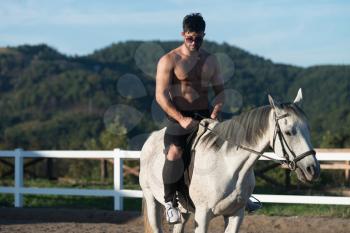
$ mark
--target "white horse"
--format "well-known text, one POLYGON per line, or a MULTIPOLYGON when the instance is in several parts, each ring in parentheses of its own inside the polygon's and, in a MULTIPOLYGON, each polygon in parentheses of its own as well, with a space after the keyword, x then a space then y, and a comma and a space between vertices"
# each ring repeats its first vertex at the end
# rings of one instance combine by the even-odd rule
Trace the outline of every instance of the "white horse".
MULTIPOLYGON (((244 216, 245 206, 254 189, 255 181, 253 166, 265 150, 269 147, 273 148, 274 153, 284 158, 284 162, 289 168, 297 173, 298 179, 304 182, 310 182, 318 178, 320 171, 320 166, 315 156, 315 152, 311 144, 309 128, 306 117, 300 107, 302 99, 302 93, 300 88, 293 103, 287 103, 281 104, 275 101, 269 96, 270 105, 257 108, 220 123, 216 121, 208 121, 207 127, 200 127, 199 131, 205 132, 194 145, 195 153, 192 178, 189 188, 189 194, 196 210, 192 210, 185 205, 179 205, 182 217, 182 222, 174 225, 173 232, 183 232, 184 225, 190 214, 189 210, 194 212, 195 226, 195 233, 205 233, 212 218, 220 215, 224 216, 225 224, 225 232, 238 232, 244 216)), ((152 232, 157 233, 162 232, 161 216, 164 203, 164 194, 162 178, 162 170, 165 159, 163 140, 165 129, 163 129, 152 133, 142 148, 140 164, 140 183, 146 203, 148 220, 152 232)), ((203 125, 206 120, 202 120, 199 125, 203 125)))

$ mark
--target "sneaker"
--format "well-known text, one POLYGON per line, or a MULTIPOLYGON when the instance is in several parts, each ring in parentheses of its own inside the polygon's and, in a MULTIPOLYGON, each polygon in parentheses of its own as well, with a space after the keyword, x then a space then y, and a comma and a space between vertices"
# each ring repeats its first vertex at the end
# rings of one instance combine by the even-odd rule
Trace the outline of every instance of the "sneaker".
POLYGON ((181 221, 180 212, 177 208, 173 206, 172 202, 169 202, 165 203, 165 205, 166 211, 165 209, 166 219, 169 224, 173 224, 180 223, 181 221))

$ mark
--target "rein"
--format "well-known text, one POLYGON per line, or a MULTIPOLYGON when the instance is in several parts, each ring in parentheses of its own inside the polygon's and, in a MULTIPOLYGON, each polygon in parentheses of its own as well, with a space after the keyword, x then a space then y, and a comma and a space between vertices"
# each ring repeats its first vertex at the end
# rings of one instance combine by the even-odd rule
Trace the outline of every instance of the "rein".
MULTIPOLYGON (((295 171, 297 167, 297 162, 310 155, 314 155, 314 157, 316 153, 315 150, 310 150, 303 153, 299 155, 295 155, 295 154, 290 148, 282 132, 279 124, 279 120, 284 118, 288 116, 290 114, 286 113, 278 117, 274 111, 275 127, 273 142, 273 151, 275 147, 276 137, 278 136, 280 141, 283 153, 283 158, 284 159, 280 160, 267 156, 260 152, 244 146, 240 144, 238 145, 237 146, 237 150, 240 149, 250 152, 259 156, 263 157, 287 167, 292 171, 295 171), (288 149, 291 153, 293 157, 293 160, 290 160, 287 152, 286 147, 288 148, 288 149)), ((230 139, 231 138, 224 138, 206 125, 203 124, 199 122, 199 124, 209 131, 217 136, 221 139, 228 142, 233 143, 230 139)), ((198 115, 200 117, 204 119, 205 117, 197 113, 194 115, 198 115)))

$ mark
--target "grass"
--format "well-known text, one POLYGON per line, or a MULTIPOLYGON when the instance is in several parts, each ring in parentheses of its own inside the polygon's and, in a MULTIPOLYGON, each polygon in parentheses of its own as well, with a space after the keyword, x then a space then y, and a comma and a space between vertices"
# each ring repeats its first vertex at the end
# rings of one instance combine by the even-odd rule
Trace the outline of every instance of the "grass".
MULTIPOLYGON (((84 209, 94 209, 109 210, 113 210, 114 202, 112 197, 90 197, 72 196, 50 195, 24 195, 24 207, 45 208, 61 208, 84 209)), ((138 198, 124 198, 124 203, 123 201, 125 211, 141 211, 142 200, 138 198)), ((0 207, 13 207, 14 200, 13 195, 9 194, 0 194, 0 207)))
MULTIPOLYGON (((79 209, 83 208, 88 209, 94 209, 113 210, 114 205, 114 201, 113 197, 74 196, 58 195, 29 195, 23 195, 24 207, 47 207, 72 208, 79 209)), ((77 180, 65 179, 57 180, 35 179, 30 179, 32 180, 25 179, 24 187, 52 188, 66 188, 89 189, 113 189, 113 182, 109 179, 104 182, 91 180, 77 180)), ((142 200, 138 198, 124 198, 124 210, 129 211, 141 211, 142 200)), ((0 207, 13 207, 14 199, 12 194, 0 194, 0 207)), ((10 187, 14 185, 13 179, 0 180, 0 186, 5 186, 10 187)), ((129 189, 140 189, 139 185, 133 182, 132 184, 124 185, 124 188, 129 189)))
POLYGON ((308 216, 329 217, 333 217, 350 218, 350 209, 348 206, 334 205, 318 205, 296 204, 263 204, 263 208, 257 213, 270 216, 308 216))

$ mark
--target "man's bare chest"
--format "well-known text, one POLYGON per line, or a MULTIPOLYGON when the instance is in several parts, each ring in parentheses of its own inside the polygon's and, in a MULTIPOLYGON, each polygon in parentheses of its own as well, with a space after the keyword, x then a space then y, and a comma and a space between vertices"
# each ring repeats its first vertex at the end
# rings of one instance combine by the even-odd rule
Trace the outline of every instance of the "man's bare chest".
POLYGON ((174 73, 175 77, 178 81, 193 82, 202 81, 202 82, 209 79, 210 77, 210 66, 206 63, 204 59, 197 59, 185 60, 185 59, 177 62, 174 69, 174 73))

